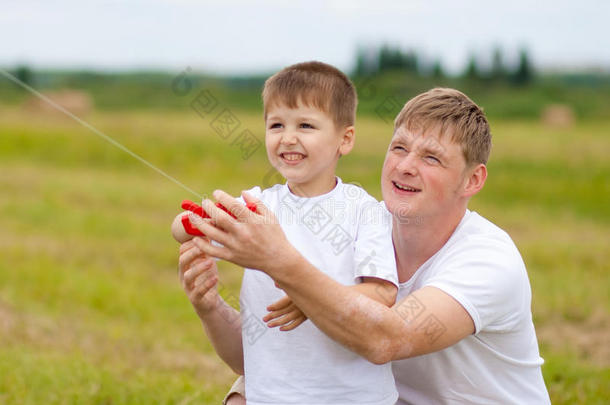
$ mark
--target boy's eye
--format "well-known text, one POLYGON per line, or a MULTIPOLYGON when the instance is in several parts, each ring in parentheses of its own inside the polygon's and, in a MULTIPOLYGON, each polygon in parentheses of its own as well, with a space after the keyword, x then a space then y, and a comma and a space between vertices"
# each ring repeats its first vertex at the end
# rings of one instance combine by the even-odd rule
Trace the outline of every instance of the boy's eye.
POLYGON ((282 126, 282 124, 278 123, 273 123, 268 127, 271 129, 281 128, 282 126))
POLYGON ((312 125, 308 123, 301 123, 300 126, 302 128, 308 129, 312 129, 314 128, 313 125, 312 125))

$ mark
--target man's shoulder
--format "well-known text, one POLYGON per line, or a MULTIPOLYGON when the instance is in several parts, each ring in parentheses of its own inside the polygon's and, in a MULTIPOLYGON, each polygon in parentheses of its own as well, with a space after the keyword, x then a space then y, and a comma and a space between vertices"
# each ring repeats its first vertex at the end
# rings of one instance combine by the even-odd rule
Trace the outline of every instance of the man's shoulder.
POLYGON ((484 217, 475 211, 467 210, 465 214, 463 225, 466 232, 476 235, 499 236, 511 239, 510 238, 505 230, 504 230, 494 223, 488 219, 484 217))
POLYGON ((488 220, 473 212, 467 212, 467 216, 460 224, 453 236, 422 271, 418 280, 419 287, 430 286, 439 288, 453 297, 468 311, 475 324, 477 333, 481 330, 511 330, 523 321, 528 319, 531 300, 529 281, 525 265, 519 252, 512 240, 506 232, 488 220))
POLYGON ((467 211, 464 218, 450 239, 447 244, 450 250, 460 249, 461 250, 467 247, 485 247, 492 250, 508 251, 514 253, 516 247, 510 235, 504 230, 486 218, 474 211, 467 211))
POLYGON ((467 211, 464 218, 447 243, 438 251, 433 260, 430 267, 439 267, 447 270, 456 267, 486 269, 489 274, 493 273, 492 268, 508 276, 525 276, 525 267, 520 252, 508 233, 487 219, 475 212, 467 211))

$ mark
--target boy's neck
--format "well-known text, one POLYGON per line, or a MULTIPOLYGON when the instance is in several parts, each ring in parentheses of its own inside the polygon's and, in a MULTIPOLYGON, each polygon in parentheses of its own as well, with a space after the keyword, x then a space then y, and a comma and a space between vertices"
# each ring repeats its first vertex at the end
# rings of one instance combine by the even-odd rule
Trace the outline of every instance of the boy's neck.
POLYGON ((309 198, 319 196, 328 193, 334 189, 337 185, 338 181, 335 175, 328 178, 322 179, 318 179, 314 182, 305 184, 294 184, 290 182, 287 182, 287 185, 291 193, 297 196, 302 197, 309 198))

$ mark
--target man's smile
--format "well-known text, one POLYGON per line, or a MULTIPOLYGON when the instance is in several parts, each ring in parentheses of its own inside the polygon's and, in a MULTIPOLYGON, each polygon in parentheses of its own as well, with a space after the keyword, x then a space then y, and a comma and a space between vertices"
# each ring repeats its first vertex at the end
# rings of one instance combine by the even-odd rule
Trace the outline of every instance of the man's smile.
POLYGON ((397 190, 404 192, 414 193, 415 192, 419 192, 422 190, 406 184, 402 184, 395 181, 392 181, 392 183, 397 190))

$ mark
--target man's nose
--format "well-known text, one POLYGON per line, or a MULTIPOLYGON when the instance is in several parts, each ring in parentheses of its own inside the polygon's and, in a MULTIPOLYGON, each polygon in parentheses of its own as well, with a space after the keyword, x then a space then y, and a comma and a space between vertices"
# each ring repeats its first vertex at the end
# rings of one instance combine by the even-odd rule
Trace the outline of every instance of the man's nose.
POLYGON ((412 175, 416 175, 418 171, 417 166, 419 161, 415 153, 411 152, 404 156, 403 156, 396 166, 396 168, 400 173, 405 174, 412 175))

